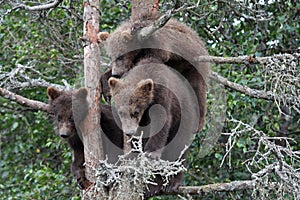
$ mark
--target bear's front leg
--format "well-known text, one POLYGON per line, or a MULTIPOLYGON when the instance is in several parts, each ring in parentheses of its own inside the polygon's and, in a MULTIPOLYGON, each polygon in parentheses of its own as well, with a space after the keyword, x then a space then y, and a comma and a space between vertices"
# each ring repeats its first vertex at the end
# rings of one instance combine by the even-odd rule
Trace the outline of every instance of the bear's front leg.
POLYGON ((73 153, 73 161, 71 167, 71 169, 72 173, 75 178, 80 189, 86 189, 91 183, 86 179, 85 174, 85 169, 83 165, 84 163, 84 152, 80 150, 74 150, 73 153))
POLYGON ((102 74, 100 78, 100 83, 98 84, 101 84, 102 90, 102 94, 106 102, 110 102, 111 98, 110 89, 108 85, 108 80, 112 75, 112 69, 111 67, 109 68, 102 74))
POLYGON ((85 173, 85 168, 79 168, 73 161, 72 166, 72 173, 76 180, 77 184, 78 187, 82 190, 86 189, 87 188, 91 185, 91 182, 86 178, 85 173))
POLYGON ((169 124, 167 121, 166 124, 163 128, 162 130, 155 134, 150 134, 150 137, 145 145, 145 147, 144 151, 148 153, 150 157, 154 158, 152 159, 157 159, 161 158, 164 148, 167 143, 168 134, 169 130, 169 124))

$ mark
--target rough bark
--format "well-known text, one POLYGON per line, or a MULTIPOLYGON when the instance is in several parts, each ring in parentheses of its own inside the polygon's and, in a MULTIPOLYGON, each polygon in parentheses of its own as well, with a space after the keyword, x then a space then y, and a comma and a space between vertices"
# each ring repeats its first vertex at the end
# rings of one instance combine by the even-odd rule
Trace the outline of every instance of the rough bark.
MULTIPOLYGON (((101 77, 100 68, 100 58, 101 56, 100 45, 98 42, 98 38, 100 15, 100 4, 99 0, 84 0, 84 17, 83 15, 84 23, 84 38, 88 41, 86 46, 84 48, 84 67, 85 87, 88 88, 89 92, 87 99, 89 103, 88 114, 82 126, 78 127, 81 129, 84 146, 85 162, 90 163, 96 163, 99 159, 103 159, 103 150, 101 136, 102 131, 100 125, 100 107, 99 107, 101 99, 101 86, 99 85, 100 75, 101 77)), ((95 182, 95 178, 92 173, 93 170, 88 167, 92 165, 87 165, 86 170, 86 176, 91 182, 95 182)), ((102 194, 98 193, 99 194, 94 194, 97 199, 101 199, 102 194)), ((83 194, 83 199, 91 199, 87 195, 83 194)))

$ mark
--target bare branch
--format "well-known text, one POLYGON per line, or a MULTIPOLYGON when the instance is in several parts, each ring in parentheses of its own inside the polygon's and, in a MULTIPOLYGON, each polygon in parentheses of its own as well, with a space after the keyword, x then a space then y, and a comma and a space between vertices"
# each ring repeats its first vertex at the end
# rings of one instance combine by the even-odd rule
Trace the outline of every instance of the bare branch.
POLYGON ((162 16, 157 20, 153 22, 150 26, 145 27, 140 30, 138 34, 138 38, 140 41, 148 39, 154 32, 158 30, 166 24, 172 16, 173 10, 169 10, 166 14, 162 16))
POLYGON ((48 113, 50 113, 50 107, 49 105, 42 102, 37 101, 28 99, 24 97, 9 91, 5 89, 0 87, 0 95, 5 98, 15 102, 19 104, 24 106, 29 107, 35 110, 40 110, 44 111, 48 113))
POLYGON ((140 41, 148 39, 152 34, 164 26, 171 18, 174 14, 182 10, 187 9, 185 6, 183 6, 179 8, 175 10, 175 9, 168 10, 166 13, 167 14, 162 15, 159 19, 155 20, 150 26, 144 27, 138 31, 138 38, 140 41))
POLYGON ((20 9, 18 8, 23 9, 29 11, 40 11, 49 9, 57 7, 63 0, 56 0, 50 3, 46 4, 45 4, 34 6, 28 6, 24 4, 18 4, 12 9, 16 10, 14 9, 20 9))
POLYGON ((300 53, 296 53, 292 54, 283 54, 270 56, 266 57, 262 57, 254 58, 250 56, 230 57, 201 56, 195 61, 204 62, 214 62, 220 64, 258 64, 263 66, 262 72, 263 78, 266 80, 263 82, 264 90, 251 89, 251 88, 232 82, 221 76, 216 73, 212 72, 211 77, 212 79, 233 89, 243 93, 251 97, 264 99, 271 100, 275 102, 277 106, 279 111, 283 114, 285 114, 281 111, 281 107, 286 106, 292 109, 298 113, 300 113, 300 74, 299 67, 300 53))
POLYGON ((47 87, 52 86, 60 90, 70 89, 70 87, 68 83, 64 80, 62 80, 65 86, 63 86, 56 84, 50 83, 43 79, 43 78, 48 79, 50 78, 46 77, 32 66, 26 66, 19 64, 17 64, 15 68, 8 72, 4 70, 0 67, 0 86, 9 90, 14 89, 26 88, 31 87, 47 87), (40 78, 36 79, 29 77, 29 75, 32 76, 35 74, 40 78))
POLYGON ((264 91, 260 90, 252 89, 246 86, 243 86, 239 84, 232 82, 215 72, 211 72, 210 77, 212 79, 226 86, 230 87, 230 88, 245 94, 251 97, 264 99, 269 100, 273 100, 278 98, 273 92, 269 91, 264 91))
POLYGON ((300 178, 299 168, 300 160, 300 156, 299 152, 294 150, 290 144, 290 142, 295 143, 295 139, 284 137, 269 137, 263 132, 246 123, 233 119, 229 121, 237 124, 236 128, 232 129, 230 133, 222 133, 225 135, 230 135, 226 144, 226 153, 223 158, 223 162, 225 158, 229 155, 228 151, 231 151, 237 140, 243 135, 247 134, 251 141, 257 144, 256 148, 246 153, 254 155, 249 159, 244 162, 252 176, 251 177, 258 182, 256 182, 253 194, 261 196, 270 192, 278 192, 281 194, 285 193, 294 196, 295 199, 299 199, 300 195, 300 188, 299 184, 300 178), (264 187, 275 182, 278 187, 264 187), (284 141, 284 146, 279 145, 277 141, 284 141))
MULTIPOLYGON (((280 54, 276 55, 263 57, 243 56, 235 57, 226 57, 208 56, 200 56, 197 58, 195 58, 195 61, 202 62, 213 62, 219 64, 262 64, 266 62, 271 59, 276 58, 286 58, 286 57, 291 54, 280 54)), ((297 56, 296 53, 295 56, 297 56)))
POLYGON ((199 195, 203 195, 203 193, 208 193, 223 192, 227 192, 241 190, 253 189, 255 186, 256 181, 254 180, 246 180, 244 181, 234 181, 227 183, 222 183, 212 184, 200 186, 182 186, 178 188, 178 191, 171 193, 174 194, 180 194, 199 195))

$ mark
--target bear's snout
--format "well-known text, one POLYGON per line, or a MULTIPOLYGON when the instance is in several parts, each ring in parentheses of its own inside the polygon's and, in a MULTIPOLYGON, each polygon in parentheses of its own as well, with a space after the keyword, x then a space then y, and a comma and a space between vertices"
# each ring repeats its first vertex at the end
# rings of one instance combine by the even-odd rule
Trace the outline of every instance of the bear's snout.
POLYGON ((71 135, 70 130, 65 123, 64 123, 59 130, 59 134, 61 138, 66 139, 67 138, 71 135))
POLYGON ((125 134, 129 136, 133 135, 137 132, 134 130, 127 130, 126 132, 124 131, 125 134))

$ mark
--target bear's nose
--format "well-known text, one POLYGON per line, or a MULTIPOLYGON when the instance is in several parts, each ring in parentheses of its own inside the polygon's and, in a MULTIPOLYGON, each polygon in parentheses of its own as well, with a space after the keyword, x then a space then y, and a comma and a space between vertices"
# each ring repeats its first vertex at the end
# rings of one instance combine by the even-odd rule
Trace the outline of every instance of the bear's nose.
POLYGON ((113 77, 118 79, 122 77, 121 76, 117 74, 112 74, 112 78, 113 77))
POLYGON ((135 133, 135 131, 133 130, 129 130, 124 133, 129 136, 136 134, 135 133))
POLYGON ((60 134, 61 137, 65 139, 69 137, 68 136, 66 133, 62 133, 64 134, 60 134))

